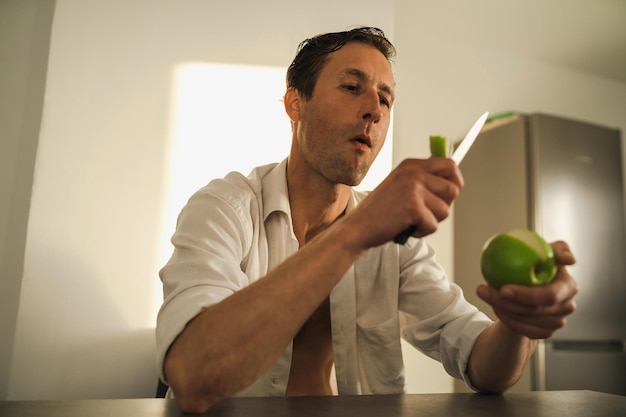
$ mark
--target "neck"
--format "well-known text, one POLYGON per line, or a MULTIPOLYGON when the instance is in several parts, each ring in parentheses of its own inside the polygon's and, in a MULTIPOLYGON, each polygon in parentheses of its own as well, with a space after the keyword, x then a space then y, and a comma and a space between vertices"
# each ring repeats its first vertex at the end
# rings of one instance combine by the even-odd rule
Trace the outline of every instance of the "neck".
POLYGON ((292 170, 288 163, 287 172, 287 181, 294 231, 301 246, 323 231, 344 214, 351 194, 351 187, 343 184, 333 184, 314 175, 301 175, 297 169, 292 170))

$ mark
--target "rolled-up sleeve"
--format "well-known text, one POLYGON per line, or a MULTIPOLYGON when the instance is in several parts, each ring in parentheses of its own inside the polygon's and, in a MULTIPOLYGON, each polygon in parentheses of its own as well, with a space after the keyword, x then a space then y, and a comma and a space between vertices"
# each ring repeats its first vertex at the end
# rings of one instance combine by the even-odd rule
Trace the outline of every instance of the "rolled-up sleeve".
POLYGON ((440 265, 435 261, 433 249, 427 245, 423 239, 412 239, 400 250, 401 266, 399 309, 403 314, 403 323, 402 336, 409 343, 428 356, 441 362, 448 374, 465 381, 470 387, 472 386, 467 374, 468 361, 475 342, 482 331, 492 324, 491 320, 463 297, 463 292, 459 286, 450 282, 440 265))
POLYGON ((246 251, 252 231, 249 212, 245 215, 225 197, 214 192, 214 188, 219 188, 219 183, 213 183, 193 195, 179 215, 176 230, 172 238, 174 249, 172 256, 159 273, 163 286, 164 301, 160 309, 157 319, 156 339, 157 347, 157 365, 162 377, 164 358, 171 344, 190 320, 196 316, 202 309, 219 302, 244 287, 250 284, 250 278, 240 266, 247 255, 246 251))

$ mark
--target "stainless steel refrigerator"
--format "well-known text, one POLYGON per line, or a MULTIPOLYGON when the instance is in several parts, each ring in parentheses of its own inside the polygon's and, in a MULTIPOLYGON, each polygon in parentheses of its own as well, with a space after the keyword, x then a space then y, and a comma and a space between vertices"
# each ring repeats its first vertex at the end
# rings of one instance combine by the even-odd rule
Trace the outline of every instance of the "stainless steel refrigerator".
POLYGON ((480 271, 480 254, 485 241, 495 233, 521 227, 533 229, 550 241, 561 239, 569 243, 578 263, 568 269, 578 283, 577 310, 570 316, 565 327, 541 343, 521 383, 522 389, 551 390, 584 389, 626 395, 626 237, 621 140, 619 130, 543 114, 517 115, 495 120, 486 125, 461 165, 466 184, 454 206, 454 237, 455 281, 461 285, 468 299, 492 317, 491 309, 475 296, 475 288, 482 279, 480 271))

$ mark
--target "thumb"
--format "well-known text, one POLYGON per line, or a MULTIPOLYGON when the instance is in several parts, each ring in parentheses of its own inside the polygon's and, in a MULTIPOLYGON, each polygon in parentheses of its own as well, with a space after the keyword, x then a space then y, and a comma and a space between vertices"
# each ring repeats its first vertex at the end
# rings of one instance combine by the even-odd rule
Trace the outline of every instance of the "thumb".
POLYGON ((554 252, 557 263, 563 265, 572 265, 576 263, 576 260, 570 249, 568 244, 563 241, 556 241, 551 243, 551 246, 554 252))

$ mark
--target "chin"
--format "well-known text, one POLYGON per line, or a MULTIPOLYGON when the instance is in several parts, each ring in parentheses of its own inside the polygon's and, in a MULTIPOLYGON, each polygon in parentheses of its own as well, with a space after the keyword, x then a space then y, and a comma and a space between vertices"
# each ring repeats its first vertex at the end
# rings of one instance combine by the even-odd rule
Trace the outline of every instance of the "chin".
POLYGON ((333 182, 337 184, 341 184, 352 187, 360 185, 364 179, 369 169, 369 166, 359 166, 349 169, 343 169, 335 170, 334 174, 326 178, 330 179, 333 182))
POLYGON ((349 178, 345 180, 347 181, 341 181, 342 184, 353 187, 359 186, 363 180, 365 176, 363 175, 364 176, 359 176, 355 178, 349 178))

